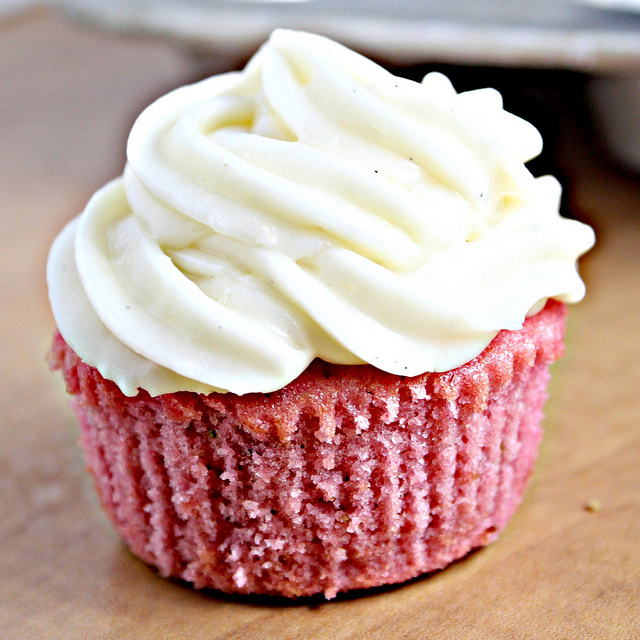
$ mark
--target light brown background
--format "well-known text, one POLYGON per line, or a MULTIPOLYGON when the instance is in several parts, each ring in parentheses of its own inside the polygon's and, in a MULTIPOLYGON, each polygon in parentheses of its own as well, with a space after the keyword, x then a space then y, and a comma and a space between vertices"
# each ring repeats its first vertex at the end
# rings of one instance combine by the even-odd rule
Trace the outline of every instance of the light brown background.
POLYGON ((157 638, 161 639, 292 638, 368 639, 373 638, 590 638, 640 638, 640 243, 640 182, 585 155, 579 131, 568 132, 560 152, 573 187, 575 212, 595 222, 600 243, 582 264, 589 297, 571 311, 566 356, 555 366, 540 458, 523 504, 499 541, 444 571, 403 586, 334 601, 284 605, 257 599, 230 599, 214 593, 199 593, 183 584, 162 579, 126 551, 97 506, 76 442, 77 432, 59 377, 48 373, 44 358, 54 326, 46 298, 44 271, 47 249, 60 227, 81 209, 93 190, 122 170, 125 137, 135 115, 154 97, 201 74, 199 63, 165 43, 100 33, 41 11, 0 23, 0 289, 0 637, 8 639, 157 638), (602 507, 594 513, 584 506, 596 499, 602 507))

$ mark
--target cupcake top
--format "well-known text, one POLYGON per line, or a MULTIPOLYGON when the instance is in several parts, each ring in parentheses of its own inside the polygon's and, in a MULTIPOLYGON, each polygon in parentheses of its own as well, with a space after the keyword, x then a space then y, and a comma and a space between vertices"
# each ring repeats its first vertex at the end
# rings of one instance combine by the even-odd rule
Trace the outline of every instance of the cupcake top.
POLYGON ((558 215, 560 188, 553 176, 534 178, 523 164, 541 151, 541 137, 532 125, 504 111, 500 94, 489 88, 458 94, 444 75, 431 73, 418 83, 393 76, 378 65, 324 37, 278 29, 241 72, 225 74, 173 91, 147 108, 136 121, 129 138, 124 175, 94 194, 83 213, 66 227, 52 246, 47 273, 53 312, 61 334, 78 355, 131 396, 143 387, 152 395, 176 391, 270 392, 295 379, 316 356, 333 363, 369 363, 392 374, 409 375, 453 369, 478 355, 501 329, 516 329, 550 297, 571 303, 581 299, 585 288, 576 270, 576 259, 594 244, 591 228, 558 215))

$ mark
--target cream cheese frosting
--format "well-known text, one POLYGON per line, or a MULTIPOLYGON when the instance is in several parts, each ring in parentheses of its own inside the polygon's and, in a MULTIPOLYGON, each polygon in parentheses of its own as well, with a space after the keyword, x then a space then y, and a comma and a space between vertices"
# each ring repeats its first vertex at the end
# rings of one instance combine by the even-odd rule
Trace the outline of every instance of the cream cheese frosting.
POLYGON ((446 77, 432 72, 420 84, 394 76, 376 64, 325 37, 277 29, 244 69, 175 90, 148 107, 138 118, 129 137, 124 175, 95 193, 82 214, 65 228, 52 246, 47 271, 51 303, 59 331, 77 354, 131 396, 143 387, 152 395, 177 391, 269 392, 280 388, 298 376, 315 357, 343 364, 369 363, 395 375, 451 370, 478 355, 501 329, 516 329, 550 297, 574 303, 585 295, 575 260, 594 244, 590 227, 559 216, 560 185, 552 176, 534 178, 523 164, 541 152, 541 137, 532 125, 503 110, 501 94, 489 88, 457 94, 446 77))

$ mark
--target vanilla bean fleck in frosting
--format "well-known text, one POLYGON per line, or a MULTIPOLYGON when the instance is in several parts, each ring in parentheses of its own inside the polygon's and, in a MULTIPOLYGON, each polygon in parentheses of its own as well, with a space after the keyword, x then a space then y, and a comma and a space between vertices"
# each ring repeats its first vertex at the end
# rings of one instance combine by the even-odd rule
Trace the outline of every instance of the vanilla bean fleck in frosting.
POLYGON ((277 29, 242 72, 225 74, 173 91, 142 112, 130 134, 124 175, 96 193, 80 217, 69 224, 54 243, 47 268, 50 296, 58 328, 75 353, 131 396, 141 387, 153 395, 177 391, 269 392, 280 388, 298 376, 315 357, 344 364, 369 363, 392 374, 409 375, 453 369, 478 355, 501 329, 516 329, 550 297, 574 303, 585 295, 575 260, 594 244, 591 228, 558 215, 560 188, 553 176, 534 178, 523 164, 541 151, 541 137, 532 125, 503 110, 500 93, 488 88, 458 94, 444 75, 432 73, 421 84, 394 76, 367 59, 321 36, 277 29))

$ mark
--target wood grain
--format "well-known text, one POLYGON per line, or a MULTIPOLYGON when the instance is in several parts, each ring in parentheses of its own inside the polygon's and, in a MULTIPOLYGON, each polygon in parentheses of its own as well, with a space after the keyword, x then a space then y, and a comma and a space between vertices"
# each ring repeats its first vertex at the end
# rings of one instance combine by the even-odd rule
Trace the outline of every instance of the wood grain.
POLYGON ((254 639, 483 638, 640 638, 640 331, 640 200, 638 180, 604 167, 593 158, 566 156, 566 172, 572 185, 574 212, 595 222, 600 243, 582 264, 589 296, 571 312, 566 355, 555 367, 540 458, 523 504, 499 541, 441 572, 399 587, 341 597, 329 603, 315 600, 291 604, 259 598, 228 598, 160 578, 125 550, 98 507, 76 442, 77 432, 59 377, 49 373, 44 359, 54 324, 46 300, 44 268, 48 247, 57 232, 82 206, 94 189, 122 170, 125 137, 134 117, 149 100, 198 74, 197 64, 163 42, 120 37, 75 26, 45 11, 0 25, 0 193, 1 238, 0 395, 0 637, 8 639, 90 639, 125 638, 254 639))

